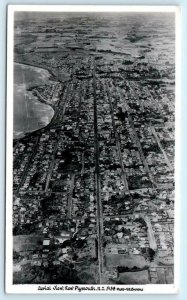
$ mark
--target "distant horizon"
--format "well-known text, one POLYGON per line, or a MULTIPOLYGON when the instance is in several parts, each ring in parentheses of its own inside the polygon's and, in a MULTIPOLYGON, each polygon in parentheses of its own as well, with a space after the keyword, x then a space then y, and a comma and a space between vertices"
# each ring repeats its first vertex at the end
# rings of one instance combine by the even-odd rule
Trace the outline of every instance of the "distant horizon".
POLYGON ((162 15, 163 16, 165 15, 173 17, 175 16, 175 12, 153 12, 155 11, 149 12, 133 12, 129 11, 125 12, 95 12, 91 11, 85 12, 53 12, 37 11, 39 12, 31 11, 20 11, 18 12, 14 12, 14 17, 15 21, 23 20, 28 19, 53 19, 64 18, 66 19, 74 17, 79 17, 94 16, 92 17, 99 15, 99 16, 103 15, 104 16, 119 15, 123 16, 124 15, 129 15, 133 16, 138 15, 150 15, 150 14, 158 16, 162 15))

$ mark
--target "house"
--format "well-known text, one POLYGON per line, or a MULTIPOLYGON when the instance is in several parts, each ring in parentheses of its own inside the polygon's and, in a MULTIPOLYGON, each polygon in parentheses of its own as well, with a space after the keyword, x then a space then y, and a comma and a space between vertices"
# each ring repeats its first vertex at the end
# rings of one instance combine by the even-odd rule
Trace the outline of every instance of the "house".
POLYGON ((48 239, 44 239, 43 242, 43 246, 48 247, 50 244, 50 239, 46 238, 48 239))

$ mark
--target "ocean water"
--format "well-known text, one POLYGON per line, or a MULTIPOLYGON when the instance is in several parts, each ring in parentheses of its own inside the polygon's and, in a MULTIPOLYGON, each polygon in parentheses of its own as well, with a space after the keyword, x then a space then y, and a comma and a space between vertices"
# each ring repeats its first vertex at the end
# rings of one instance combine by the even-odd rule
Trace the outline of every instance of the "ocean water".
POLYGON ((40 68, 14 63, 14 104, 13 127, 13 135, 14 139, 23 137, 27 133, 32 132, 41 128, 45 127, 51 120, 54 114, 54 111, 52 107, 46 104, 42 103, 33 95, 31 91, 28 91, 29 88, 39 85, 44 85, 50 76, 49 72, 40 68))

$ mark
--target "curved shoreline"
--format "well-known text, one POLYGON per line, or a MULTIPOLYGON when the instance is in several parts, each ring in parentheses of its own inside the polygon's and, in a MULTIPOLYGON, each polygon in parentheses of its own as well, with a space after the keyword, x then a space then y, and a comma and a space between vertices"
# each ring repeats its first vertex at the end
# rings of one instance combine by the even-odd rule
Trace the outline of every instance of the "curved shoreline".
MULTIPOLYGON (((15 138, 13 138, 13 142, 15 142, 16 144, 16 142, 21 140, 27 138, 33 134, 37 134, 39 131, 47 129, 48 125, 49 127, 56 115, 56 112, 54 108, 54 107, 51 106, 52 105, 46 104, 47 105, 51 107, 52 108, 54 113, 53 116, 48 124, 42 127, 37 129, 30 132, 28 132, 24 133, 24 136, 15 138)), ((43 104, 39 99, 38 100, 39 102, 43 104)))
MULTIPOLYGON (((54 108, 50 105, 48 104, 45 105, 49 105, 51 107, 52 107, 52 108, 54 112, 53 116, 48 124, 40 128, 30 132, 27 132, 24 134, 25 135, 19 138, 13 138, 13 142, 15 142, 16 144, 16 142, 21 140, 27 138, 33 134, 38 134, 39 132, 39 131, 47 129, 48 125, 49 127, 56 115, 56 112, 54 108)), ((42 103, 39 99, 38 101, 42 103)))
MULTIPOLYGON (((34 100, 37 102, 34 102, 43 105, 43 109, 45 110, 45 106, 51 109, 52 116, 53 117, 49 118, 49 122, 46 122, 48 123, 44 125, 39 128, 29 131, 25 132, 20 130, 20 136, 19 138, 19 133, 17 137, 14 137, 14 130, 13 133, 13 142, 15 142, 15 143, 19 140, 26 138, 31 135, 38 132, 39 131, 45 128, 51 123, 53 119, 56 114, 55 112, 55 108, 52 104, 48 103, 44 102, 46 101, 41 101, 39 97, 33 95, 33 102, 34 100)), ((50 78, 52 75, 54 80, 54 75, 48 70, 40 67, 28 64, 26 64, 18 62, 14 62, 14 64, 21 66, 19 67, 23 66, 24 68, 24 66, 38 69, 38 72, 42 71, 42 70, 47 72, 49 73, 48 75, 51 81, 51 78, 50 78)), ((27 87, 26 89, 28 91, 29 91, 27 87)), ((32 89, 30 92, 32 93, 32 89)), ((58 82, 58 80, 55 81, 58 82)), ((19 132, 19 130, 16 131, 19 132)), ((29 100, 24 100, 27 101, 29 100)), ((15 86, 15 83, 14 84, 15 86)), ((44 114, 45 116, 45 113, 44 114)))
MULTIPOLYGON (((37 65, 23 62, 22 64, 22 62, 14 61, 14 64, 24 65, 30 67, 39 68, 37 69, 42 69, 49 72, 50 76, 54 77, 52 78, 55 79, 55 75, 50 69, 42 67, 40 67, 37 65)), ((53 81, 57 81, 59 80, 55 80, 53 81)))

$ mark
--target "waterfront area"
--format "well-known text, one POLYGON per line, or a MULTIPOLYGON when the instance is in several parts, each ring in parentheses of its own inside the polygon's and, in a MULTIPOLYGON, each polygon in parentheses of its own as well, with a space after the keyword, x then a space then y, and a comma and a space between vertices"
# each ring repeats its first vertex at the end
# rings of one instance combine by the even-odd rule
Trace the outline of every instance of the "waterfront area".
POLYGON ((53 116, 53 110, 51 106, 51 103, 47 104, 47 99, 44 101, 39 101, 37 97, 33 94, 32 89, 36 86, 42 85, 46 81, 48 85, 52 84, 56 84, 50 80, 50 75, 48 71, 43 69, 23 64, 14 63, 14 114, 13 118, 14 122, 14 139, 24 137, 28 133, 32 132, 44 127, 49 124, 53 116))
MULTIPOLYGON (((13 284, 173 284, 174 276, 174 147, 175 125, 175 57, 174 14, 149 14, 138 13, 128 14, 68 14, 64 17, 57 13, 55 17, 49 18, 42 12, 25 18, 23 13, 17 13, 15 20, 15 35, 14 58, 15 63, 30 68, 39 68, 40 72, 32 69, 29 78, 15 83, 23 86, 16 95, 27 95, 27 102, 35 100, 48 108, 41 108, 40 121, 33 119, 25 121, 28 128, 24 130, 21 124, 18 132, 31 132, 14 140, 13 159, 13 284)), ((22 106, 15 102, 23 115, 22 106)), ((38 110, 33 111, 33 118, 37 116, 38 110)))

